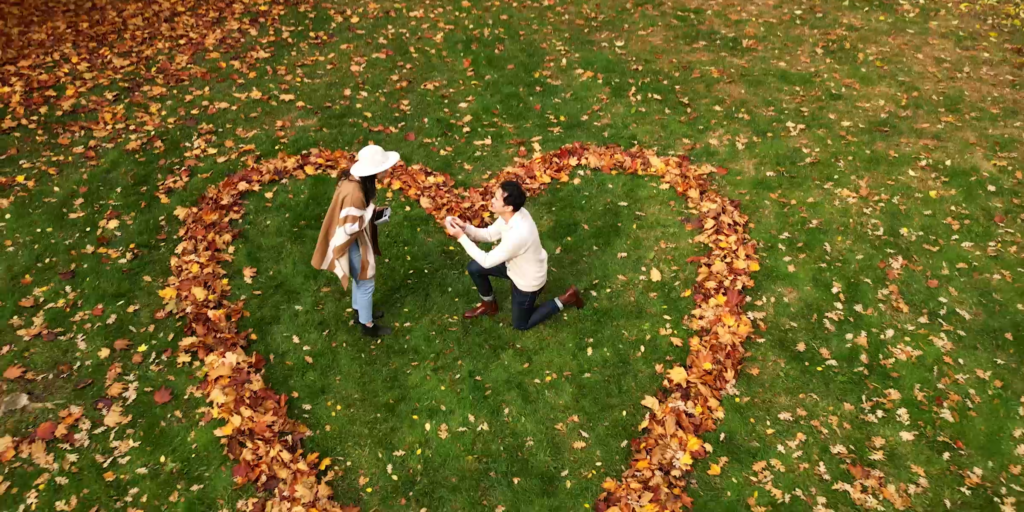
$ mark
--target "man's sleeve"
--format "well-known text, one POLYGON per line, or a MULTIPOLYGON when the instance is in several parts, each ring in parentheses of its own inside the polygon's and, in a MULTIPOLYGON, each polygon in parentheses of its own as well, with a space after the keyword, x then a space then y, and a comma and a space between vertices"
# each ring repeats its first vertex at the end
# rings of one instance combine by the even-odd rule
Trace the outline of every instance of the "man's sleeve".
POLYGON ((504 237, 502 240, 493 250, 486 252, 479 248, 465 233, 458 241, 464 248, 469 256, 484 268, 491 268, 506 262, 511 259, 521 254, 524 244, 521 237, 509 236, 504 237))
POLYGON ((478 242, 494 242, 500 240, 502 237, 502 233, 496 222, 485 228, 480 228, 467 224, 464 230, 465 234, 473 241, 478 242))

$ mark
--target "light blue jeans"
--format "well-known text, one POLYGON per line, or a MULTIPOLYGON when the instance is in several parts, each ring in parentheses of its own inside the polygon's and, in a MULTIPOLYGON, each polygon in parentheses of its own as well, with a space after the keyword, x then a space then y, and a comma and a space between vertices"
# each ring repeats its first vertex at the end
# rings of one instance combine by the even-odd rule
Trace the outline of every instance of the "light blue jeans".
POLYGON ((351 244, 349 249, 350 275, 350 284, 352 292, 352 306, 358 313, 359 322, 363 324, 368 324, 373 322, 373 295, 375 288, 375 283, 374 279, 360 280, 357 279, 360 273, 361 265, 361 254, 358 240, 351 244))

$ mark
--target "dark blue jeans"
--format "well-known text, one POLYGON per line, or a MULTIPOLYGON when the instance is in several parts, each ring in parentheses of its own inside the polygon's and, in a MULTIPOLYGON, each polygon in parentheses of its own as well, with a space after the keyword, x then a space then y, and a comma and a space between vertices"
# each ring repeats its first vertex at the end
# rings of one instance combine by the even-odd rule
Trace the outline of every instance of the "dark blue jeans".
MULTIPOLYGON (((541 291, 527 292, 520 290, 512 282, 512 326, 518 330, 527 330, 543 322, 558 313, 560 309, 554 299, 544 302, 539 307, 535 304, 541 291)), ((485 270, 477 261, 471 261, 467 269, 481 297, 494 297, 494 292, 489 277, 495 277, 510 280, 505 263, 485 270)))

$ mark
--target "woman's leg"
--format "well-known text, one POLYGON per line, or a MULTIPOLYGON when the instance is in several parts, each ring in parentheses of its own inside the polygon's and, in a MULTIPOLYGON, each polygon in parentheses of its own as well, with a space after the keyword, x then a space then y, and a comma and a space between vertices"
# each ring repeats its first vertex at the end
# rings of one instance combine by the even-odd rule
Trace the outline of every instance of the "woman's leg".
POLYGON ((353 302, 353 308, 358 310, 360 324, 369 325, 373 323, 373 296, 375 288, 375 279, 369 279, 367 280, 353 280, 353 291, 354 295, 353 302))
POLYGON ((361 266, 361 255, 358 240, 350 245, 349 252, 350 274, 350 285, 352 289, 352 306, 358 313, 360 323, 366 325, 371 325, 373 322, 373 295, 375 288, 375 279, 359 280, 358 278, 361 266))

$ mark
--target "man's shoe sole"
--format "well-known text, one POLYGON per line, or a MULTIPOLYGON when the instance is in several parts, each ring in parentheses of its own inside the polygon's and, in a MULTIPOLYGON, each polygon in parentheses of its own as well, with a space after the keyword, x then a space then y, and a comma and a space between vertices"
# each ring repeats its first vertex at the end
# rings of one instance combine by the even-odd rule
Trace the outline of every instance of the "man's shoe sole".
POLYGON ((479 313, 481 314, 472 315, 464 314, 463 317, 465 319, 471 319, 476 318, 481 316, 485 316, 492 317, 498 314, 498 311, 492 311, 494 312, 479 313))

